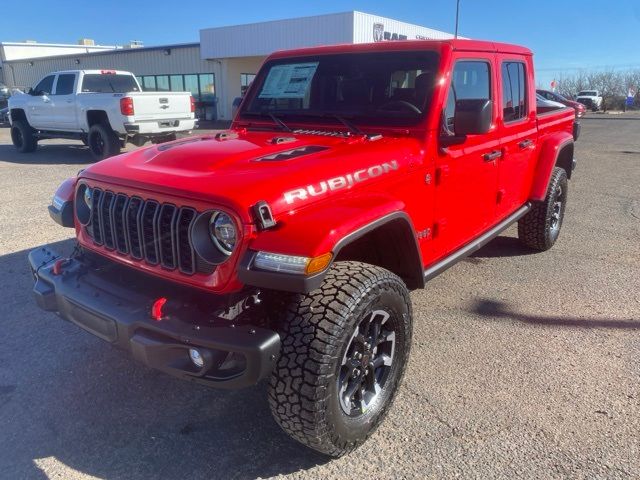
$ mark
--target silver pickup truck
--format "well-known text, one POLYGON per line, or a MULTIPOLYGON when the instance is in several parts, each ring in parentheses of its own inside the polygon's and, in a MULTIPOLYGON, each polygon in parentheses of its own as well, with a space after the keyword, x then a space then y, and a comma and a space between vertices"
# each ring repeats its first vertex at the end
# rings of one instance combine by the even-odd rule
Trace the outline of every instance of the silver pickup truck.
POLYGON ((36 150, 38 139, 67 138, 82 140, 88 146, 96 159, 117 155, 127 141, 140 145, 148 141, 159 143, 175 139, 178 132, 190 132, 196 126, 194 100, 189 92, 142 92, 133 73, 113 70, 77 70, 56 72, 46 76, 26 94, 20 94, 10 97, 8 106, 12 141, 19 152, 30 152, 36 150))

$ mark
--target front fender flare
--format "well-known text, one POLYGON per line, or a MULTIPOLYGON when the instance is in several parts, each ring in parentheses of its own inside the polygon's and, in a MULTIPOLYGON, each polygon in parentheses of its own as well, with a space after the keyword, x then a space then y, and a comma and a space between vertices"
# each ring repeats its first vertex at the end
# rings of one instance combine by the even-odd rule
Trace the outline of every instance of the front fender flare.
POLYGON ((250 285, 270 289, 306 293, 319 287, 323 280, 327 270, 311 276, 305 276, 253 270, 251 267, 256 253, 260 251, 310 257, 318 256, 328 252, 333 252, 333 262, 338 256, 343 248, 377 229, 386 225, 396 224, 402 228, 407 247, 403 253, 410 268, 411 287, 416 288, 424 286, 423 269, 421 255, 410 217, 404 211, 404 204, 397 200, 381 196, 361 196, 356 198, 314 206, 300 211, 289 219, 281 219, 275 229, 260 232, 241 261, 238 276, 241 282, 250 285))

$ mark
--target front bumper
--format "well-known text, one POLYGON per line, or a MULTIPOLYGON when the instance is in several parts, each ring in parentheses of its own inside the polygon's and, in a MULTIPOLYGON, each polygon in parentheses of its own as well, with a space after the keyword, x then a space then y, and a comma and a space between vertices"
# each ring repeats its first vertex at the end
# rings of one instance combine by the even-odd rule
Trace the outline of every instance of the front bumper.
MULTIPOLYGON (((65 260, 56 273, 55 263, 61 259, 56 252, 45 247, 30 251, 29 262, 35 278, 34 295, 38 306, 44 310, 57 312, 60 316, 102 339, 130 351, 136 359, 151 367, 180 378, 220 388, 238 388, 253 385, 270 374, 280 352, 280 336, 272 330, 251 325, 217 325, 204 315, 202 309, 194 303, 195 299, 174 286, 154 284, 149 278, 127 281, 122 279, 122 267, 97 268, 88 261, 76 258, 65 260), (158 297, 164 295, 169 299, 164 317, 158 321, 151 319, 151 306, 158 297), (189 358, 189 348, 197 348, 204 360, 204 367, 198 370, 189 358)), ((137 272, 129 272, 132 278, 141 275, 137 272)))

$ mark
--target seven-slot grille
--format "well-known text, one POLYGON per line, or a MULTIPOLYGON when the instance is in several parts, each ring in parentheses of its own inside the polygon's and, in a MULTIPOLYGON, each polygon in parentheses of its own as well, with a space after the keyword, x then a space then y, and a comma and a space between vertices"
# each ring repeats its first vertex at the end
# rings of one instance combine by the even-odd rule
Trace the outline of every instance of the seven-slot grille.
POLYGON ((160 203, 154 200, 144 200, 139 197, 120 194, 94 188, 90 223, 86 230, 96 244, 138 260, 143 260, 152 265, 158 265, 171 270, 177 269, 184 274, 192 274, 201 269, 189 237, 189 231, 197 216, 196 210, 188 207, 178 207, 169 203, 160 203))

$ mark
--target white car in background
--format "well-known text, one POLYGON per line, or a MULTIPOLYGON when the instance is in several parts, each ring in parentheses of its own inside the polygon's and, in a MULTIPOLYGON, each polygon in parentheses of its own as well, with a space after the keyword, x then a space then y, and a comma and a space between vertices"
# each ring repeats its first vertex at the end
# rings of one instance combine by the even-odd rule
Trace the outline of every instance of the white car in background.
POLYGON ((77 70, 56 72, 46 76, 25 95, 11 95, 8 102, 12 141, 19 152, 30 152, 35 150, 39 139, 66 138, 82 140, 90 149, 96 159, 117 155, 128 140, 139 146, 148 141, 159 143, 176 139, 176 133, 189 132, 196 127, 194 99, 189 92, 142 92, 133 73, 113 70, 77 70))
POLYGON ((603 99, 598 90, 581 90, 576 97, 576 101, 584 105, 593 111, 597 111, 602 107, 603 99))

